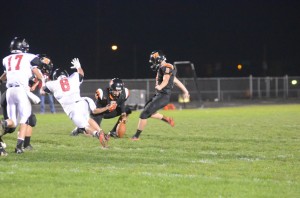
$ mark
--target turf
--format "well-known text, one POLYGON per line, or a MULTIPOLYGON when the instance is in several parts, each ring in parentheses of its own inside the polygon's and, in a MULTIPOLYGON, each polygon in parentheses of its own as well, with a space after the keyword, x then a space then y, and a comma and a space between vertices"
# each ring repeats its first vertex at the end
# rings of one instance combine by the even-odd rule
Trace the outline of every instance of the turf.
MULTIPOLYGON (((32 140, 33 150, 20 155, 13 153, 16 140, 16 133, 7 135, 3 138, 7 144, 8 157, 0 157, 0 187, 1 197, 92 197, 231 197, 300 197, 300 105, 269 105, 265 106, 256 106, 204 109, 160 111, 164 114, 174 117, 177 125, 173 128, 161 121, 149 119, 147 127, 142 133, 140 141, 133 142, 128 139, 134 134, 140 112, 136 111, 129 118, 125 138, 119 139, 111 139, 109 143, 110 148, 106 150, 101 149, 97 139, 83 136, 72 137, 68 135, 74 127, 72 123, 65 114, 53 114, 37 115, 38 124, 34 129, 32 140)), ((103 120, 103 127, 106 131, 110 130, 116 119, 103 120)))

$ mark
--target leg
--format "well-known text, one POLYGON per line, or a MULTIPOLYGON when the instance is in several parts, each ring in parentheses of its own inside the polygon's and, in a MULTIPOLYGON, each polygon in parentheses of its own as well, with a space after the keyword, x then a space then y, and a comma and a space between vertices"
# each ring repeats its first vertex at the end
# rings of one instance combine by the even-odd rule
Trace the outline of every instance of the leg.
MULTIPOLYGON (((116 115, 113 117, 120 116, 117 121, 112 130, 111 131, 111 132, 115 132, 118 125, 121 120, 124 119, 122 115, 121 115, 122 113, 120 108, 117 108, 116 111, 117 111, 117 115, 116 115)), ((130 108, 126 106, 125 109, 126 117, 125 115, 125 119, 126 121, 128 117, 132 112, 130 108)), ((103 117, 106 118, 106 117, 107 116, 103 117)))
POLYGON ((108 134, 110 137, 114 137, 117 138, 118 136, 116 130, 117 132, 117 128, 120 123, 123 119, 123 116, 119 116, 119 117, 113 128, 108 134))
POLYGON ((109 138, 99 126, 94 120, 90 118, 89 121, 89 125, 85 127, 86 132, 91 135, 98 138, 100 143, 104 149, 105 148, 107 147, 107 143, 109 139, 109 138))
POLYGON ((7 111, 9 119, 5 122, 9 128, 13 128, 17 126, 17 116, 19 117, 19 121, 20 125, 19 128, 19 132, 17 140, 17 144, 15 150, 16 153, 19 154, 23 153, 23 149, 22 148, 27 128, 27 121, 30 116, 32 111, 31 104, 27 95, 25 91, 22 87, 19 87, 15 88, 11 88, 7 90, 7 95, 6 97, 8 106, 7 111))
POLYGON ((137 129, 141 131, 143 131, 145 127, 147 124, 147 119, 142 119, 140 118, 139 120, 137 129))
POLYGON ((25 135, 24 144, 24 149, 28 150, 32 150, 33 149, 30 143, 32 134, 33 127, 35 127, 37 122, 35 114, 32 113, 28 119, 26 123, 28 125, 27 128, 25 135))
POLYGON ((50 108, 51 113, 55 113, 55 109, 53 95, 49 94, 48 95, 48 96, 50 108))
POLYGON ((19 154, 23 153, 23 145, 25 137, 25 135, 27 128, 27 124, 23 123, 24 124, 20 124, 18 137, 17 144, 16 149, 15 147, 15 151, 18 155, 19 154))
POLYGON ((43 113, 41 114, 45 113, 45 95, 40 95, 41 102, 40 105, 40 113, 43 113))
POLYGON ((158 119, 163 121, 167 123, 171 126, 173 127, 175 126, 175 122, 174 122, 173 118, 169 117, 167 117, 157 112, 153 114, 152 113, 151 118, 153 118, 158 119))
POLYGON ((30 143, 31 138, 32 134, 32 128, 29 124, 27 127, 27 129, 25 134, 24 145, 24 149, 27 150, 32 150, 33 148, 30 143))
POLYGON ((156 112, 163 107, 168 103, 170 99, 170 95, 162 94, 157 94, 148 102, 147 103, 144 109, 140 115, 140 118, 138 123, 137 130, 135 134, 132 138, 132 140, 139 140, 139 137, 142 132, 146 126, 147 124, 147 119, 150 117, 158 119, 162 119, 163 116, 160 114, 156 112))
POLYGON ((79 102, 74 104, 73 110, 69 115, 70 118, 78 128, 85 130, 86 133, 95 137, 99 138, 100 144, 101 142, 102 147, 106 147, 107 145, 107 140, 106 136, 103 131, 100 127, 96 122, 96 121, 91 118, 90 117, 90 112, 88 104, 86 101, 81 101, 79 102))

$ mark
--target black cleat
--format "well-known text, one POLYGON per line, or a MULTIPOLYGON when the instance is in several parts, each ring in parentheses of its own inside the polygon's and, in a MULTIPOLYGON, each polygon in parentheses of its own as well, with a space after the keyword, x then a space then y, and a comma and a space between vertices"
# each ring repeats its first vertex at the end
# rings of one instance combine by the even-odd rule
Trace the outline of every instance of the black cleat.
POLYGON ((110 131, 108 134, 108 136, 116 138, 118 138, 116 131, 110 131))
POLYGON ((82 133, 82 134, 85 132, 77 127, 69 134, 72 136, 77 136, 82 133))
POLYGON ((29 150, 33 150, 33 148, 31 144, 27 145, 29 146, 24 147, 24 150, 31 151, 29 150))
POLYGON ((17 154, 21 154, 25 151, 24 150, 19 148, 15 148, 15 153, 17 154))

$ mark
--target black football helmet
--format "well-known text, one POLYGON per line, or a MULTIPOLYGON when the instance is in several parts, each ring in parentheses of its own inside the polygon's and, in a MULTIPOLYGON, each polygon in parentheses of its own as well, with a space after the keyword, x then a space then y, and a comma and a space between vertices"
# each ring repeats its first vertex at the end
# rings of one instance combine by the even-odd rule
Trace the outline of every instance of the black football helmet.
POLYGON ((48 64, 43 63, 38 67, 41 71, 44 75, 45 74, 50 75, 52 71, 53 67, 53 64, 50 58, 45 54, 37 54, 37 55, 41 61, 41 63, 43 59, 46 58, 50 59, 50 63, 48 64))
POLYGON ((11 53, 15 53, 28 52, 29 50, 29 44, 26 40, 25 38, 17 37, 15 37, 11 42, 10 47, 10 51, 11 53))
POLYGON ((61 76, 63 76, 68 77, 69 75, 66 70, 60 69, 62 68, 58 68, 55 70, 54 71, 52 75, 52 80, 56 80, 61 76))
POLYGON ((110 81, 109 86, 109 91, 111 95, 115 97, 115 94, 114 96, 113 91, 122 91, 124 87, 124 84, 122 80, 118 78, 114 78, 110 81))
POLYGON ((153 64, 149 67, 154 71, 158 71, 157 70, 159 67, 161 63, 162 62, 166 60, 166 58, 162 51, 158 50, 159 51, 154 51, 151 53, 149 62, 153 64))

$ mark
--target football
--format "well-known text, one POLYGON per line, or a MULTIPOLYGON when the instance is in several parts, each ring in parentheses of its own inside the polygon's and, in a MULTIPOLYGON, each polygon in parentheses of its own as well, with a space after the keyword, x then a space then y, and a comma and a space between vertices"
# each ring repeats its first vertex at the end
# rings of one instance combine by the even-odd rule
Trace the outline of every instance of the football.
POLYGON ((120 121, 116 129, 117 136, 120 138, 121 138, 125 135, 126 131, 126 121, 120 121))

